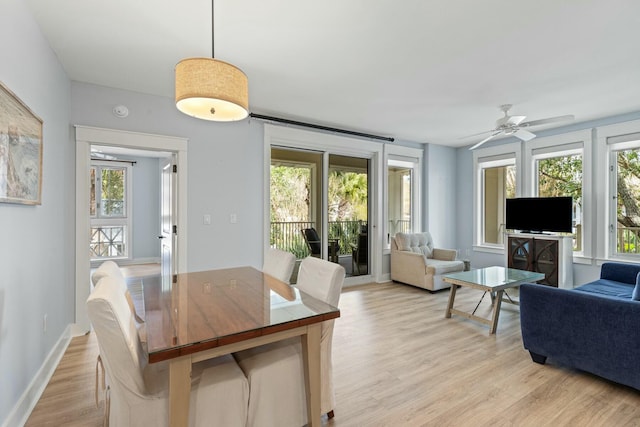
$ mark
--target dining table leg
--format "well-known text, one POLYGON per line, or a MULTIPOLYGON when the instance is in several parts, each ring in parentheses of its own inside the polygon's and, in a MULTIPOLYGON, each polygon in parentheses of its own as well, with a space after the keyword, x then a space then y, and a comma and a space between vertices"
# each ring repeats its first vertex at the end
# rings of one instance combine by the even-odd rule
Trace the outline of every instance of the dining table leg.
POLYGON ((172 427, 182 427, 189 425, 189 410, 191 386, 191 372, 192 364, 190 355, 170 360, 169 368, 169 425, 172 427))
POLYGON ((305 382, 307 402, 307 413, 308 425, 312 427, 321 425, 321 378, 320 353, 321 323, 316 323, 307 326, 307 333, 301 336, 304 365, 305 382))

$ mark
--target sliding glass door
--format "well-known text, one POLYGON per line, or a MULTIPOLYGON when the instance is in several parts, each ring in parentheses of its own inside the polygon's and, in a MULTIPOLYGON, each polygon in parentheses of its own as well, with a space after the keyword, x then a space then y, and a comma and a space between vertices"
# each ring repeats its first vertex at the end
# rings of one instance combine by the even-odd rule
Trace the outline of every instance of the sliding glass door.
POLYGON ((270 203, 270 219, 269 246, 293 253, 299 260, 308 256, 318 257, 343 265, 348 276, 369 274, 369 187, 369 159, 337 155, 308 150, 271 147, 271 157, 269 195, 270 203))

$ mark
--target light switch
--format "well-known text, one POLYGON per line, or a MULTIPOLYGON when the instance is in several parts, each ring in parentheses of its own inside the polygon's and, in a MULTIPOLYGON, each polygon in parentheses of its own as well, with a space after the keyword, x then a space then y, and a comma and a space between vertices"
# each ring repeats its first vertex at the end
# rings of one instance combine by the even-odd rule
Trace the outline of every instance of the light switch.
POLYGON ((210 225, 211 223, 211 215, 209 214, 204 214, 203 217, 203 224, 206 225, 210 225))
POLYGON ((234 224, 237 223, 237 215, 236 213, 232 213, 231 215, 230 213, 230 223, 234 224))

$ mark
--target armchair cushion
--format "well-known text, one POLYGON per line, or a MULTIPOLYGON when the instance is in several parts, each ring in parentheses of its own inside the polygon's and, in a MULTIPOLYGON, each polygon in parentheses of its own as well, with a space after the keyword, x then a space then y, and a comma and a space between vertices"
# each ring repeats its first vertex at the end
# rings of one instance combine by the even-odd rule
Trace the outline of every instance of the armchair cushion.
POLYGON ((410 251, 416 253, 420 253, 427 258, 433 258, 433 243, 431 235, 427 231, 422 233, 397 233, 395 238, 399 250, 404 251, 410 251))

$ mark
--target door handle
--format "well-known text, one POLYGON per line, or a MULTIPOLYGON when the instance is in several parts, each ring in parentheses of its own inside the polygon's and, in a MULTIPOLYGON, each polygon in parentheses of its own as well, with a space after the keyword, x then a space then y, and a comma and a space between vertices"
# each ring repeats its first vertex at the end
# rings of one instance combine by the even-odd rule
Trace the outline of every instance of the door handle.
POLYGON ((159 235, 158 238, 160 239, 164 239, 165 237, 166 236, 159 235))

